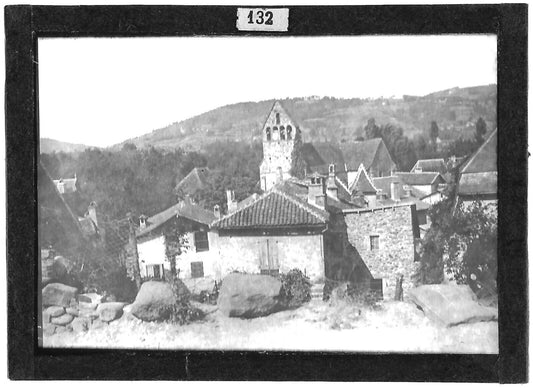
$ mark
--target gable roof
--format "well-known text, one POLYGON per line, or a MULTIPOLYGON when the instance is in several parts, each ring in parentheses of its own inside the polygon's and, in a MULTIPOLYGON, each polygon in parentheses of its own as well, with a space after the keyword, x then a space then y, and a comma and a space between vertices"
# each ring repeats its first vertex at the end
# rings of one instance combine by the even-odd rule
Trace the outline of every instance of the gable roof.
POLYGON ((497 172, 497 128, 488 137, 485 141, 463 166, 460 171, 461 174, 472 173, 497 172))
POLYGON ((146 219, 147 227, 136 232, 137 238, 148 234, 164 224, 168 221, 175 217, 182 217, 202 224, 209 225, 215 218, 214 214, 193 203, 182 201, 146 219))
POLYGON ((405 184, 414 186, 421 185, 430 185, 436 183, 446 183, 446 182, 440 173, 430 172, 410 173, 412 172, 396 172, 395 175, 405 184))
POLYGON ((342 143, 340 147, 345 162, 349 171, 356 171, 362 163, 367 170, 373 163, 380 146, 383 141, 380 137, 359 142, 351 143, 342 143))
POLYGON ((266 228, 280 228, 310 226, 319 226, 323 225, 328 221, 329 217, 327 212, 310 205, 295 196, 286 193, 274 187, 273 189, 262 195, 246 206, 242 207, 218 220, 212 223, 211 227, 217 229, 243 229, 266 228))
POLYGON ((288 121, 288 124, 292 126, 297 129, 299 128, 296 121, 295 121, 284 107, 280 101, 276 100, 273 104, 268 114, 267 115, 262 127, 263 131, 268 125, 275 125, 275 113, 280 113, 280 117, 281 117, 283 121, 288 121))
POLYGON ((207 167, 196 167, 191 170, 175 187, 175 192, 181 191, 186 194, 192 195, 198 190, 204 188, 208 178, 210 172, 207 167))
POLYGON ((470 173, 462 174, 460 178, 458 187, 457 192, 460 195, 478 195, 497 194, 497 172, 483 172, 481 173, 470 173))
POLYGON ((350 191, 353 193, 374 194, 377 192, 377 188, 374 185, 370 177, 369 177, 363 164, 361 164, 358 169, 357 174, 354 181, 350 187, 350 191))
POLYGON ((417 161, 411 170, 411 172, 415 172, 415 170, 419 169, 423 172, 435 172, 444 173, 446 170, 446 165, 444 159, 440 158, 435 159, 421 159, 417 161))

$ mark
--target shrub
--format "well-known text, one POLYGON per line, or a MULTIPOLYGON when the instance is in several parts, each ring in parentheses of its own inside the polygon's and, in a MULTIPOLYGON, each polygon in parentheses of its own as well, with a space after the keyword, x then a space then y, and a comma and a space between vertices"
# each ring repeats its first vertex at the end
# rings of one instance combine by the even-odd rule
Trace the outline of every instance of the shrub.
POLYGON ((280 295, 281 296, 280 301, 286 308, 294 308, 310 301, 311 299, 311 283, 308 277, 303 274, 299 269, 293 269, 285 274, 280 274, 280 280, 282 284, 280 295))
POLYGON ((201 310, 191 305, 190 303, 192 295, 190 291, 180 279, 175 278, 168 281, 171 285, 173 293, 176 298, 176 303, 172 308, 170 314, 170 321, 181 325, 205 318, 205 313, 201 310))

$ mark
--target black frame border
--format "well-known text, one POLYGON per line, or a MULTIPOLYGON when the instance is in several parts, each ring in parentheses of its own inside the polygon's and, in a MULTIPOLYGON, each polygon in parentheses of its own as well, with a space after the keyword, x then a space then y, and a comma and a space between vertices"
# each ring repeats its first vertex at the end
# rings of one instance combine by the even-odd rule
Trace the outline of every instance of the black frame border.
POLYGON ((5 6, 6 68, 5 98, 6 124, 7 278, 8 288, 8 372, 11 379, 53 379, 62 380, 103 379, 145 380, 152 379, 207 380, 242 380, 409 381, 438 381, 519 383, 527 381, 528 330, 527 259, 527 19, 527 4, 496 4, 490 5, 350 6, 290 6, 289 33, 238 32, 235 27, 237 6, 5 6), (287 36, 425 34, 457 34, 462 33, 494 33, 498 40, 498 149, 499 243, 498 247, 499 319, 499 355, 322 353, 300 352, 232 352, 109 350, 47 350, 38 348, 36 331, 37 243, 36 165, 38 158, 38 137, 37 38, 42 37, 117 37, 217 35, 238 36, 287 36))

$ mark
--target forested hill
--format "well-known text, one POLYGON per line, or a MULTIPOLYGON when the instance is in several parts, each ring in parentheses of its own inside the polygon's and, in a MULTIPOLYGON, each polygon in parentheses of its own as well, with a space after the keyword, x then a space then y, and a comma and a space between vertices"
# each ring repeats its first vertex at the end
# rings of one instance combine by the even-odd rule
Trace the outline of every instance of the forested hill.
MULTIPOLYGON (((427 134, 431 122, 435 121, 441 130, 439 136, 444 139, 453 139, 472 136, 475 130, 475 122, 481 116, 486 122, 489 130, 494 128, 496 123, 496 84, 466 88, 455 88, 437 92, 424 96, 404 96, 400 98, 357 99, 338 99, 331 97, 317 97, 295 98, 282 100, 283 104, 301 127, 305 141, 335 141, 352 140, 363 135, 363 129, 369 118, 374 118, 379 125, 388 124, 402 128, 405 135, 412 138, 419 134, 427 134)), ((112 148, 118 149, 125 143, 132 143, 139 147, 152 146, 169 149, 178 147, 200 150, 208 143, 218 140, 242 141, 247 142, 255 138, 259 138, 262 125, 274 100, 257 102, 245 102, 224 106, 163 128, 157 129, 148 134, 128 140, 112 148)))
POLYGON ((82 144, 78 144, 70 143, 48 138, 40 138, 40 153, 64 152, 68 153, 73 152, 77 152, 82 151, 90 147, 82 144))

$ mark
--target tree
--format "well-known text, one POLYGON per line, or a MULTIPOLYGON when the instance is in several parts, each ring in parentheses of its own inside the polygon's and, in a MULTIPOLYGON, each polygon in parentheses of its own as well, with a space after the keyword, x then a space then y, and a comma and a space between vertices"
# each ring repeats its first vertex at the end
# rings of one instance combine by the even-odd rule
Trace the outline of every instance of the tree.
POLYGON ((291 155, 291 165, 290 174, 295 177, 301 179, 305 177, 307 168, 306 163, 303 157, 302 149, 303 145, 301 137, 301 134, 299 130, 297 130, 295 136, 294 142, 294 146, 291 155))
POLYGON ((486 134, 487 130, 487 125, 483 118, 479 117, 476 123, 476 130, 475 139, 478 145, 482 144, 484 140, 484 135, 486 134))
POLYGON ((429 136, 432 142, 435 143, 439 135, 439 129, 437 124, 436 121, 432 121, 430 127, 429 136))
POLYGON ((380 133, 379 127, 376 125, 375 120, 374 118, 370 118, 367 122, 367 123, 363 129, 365 137, 367 140, 379 137, 380 133))

